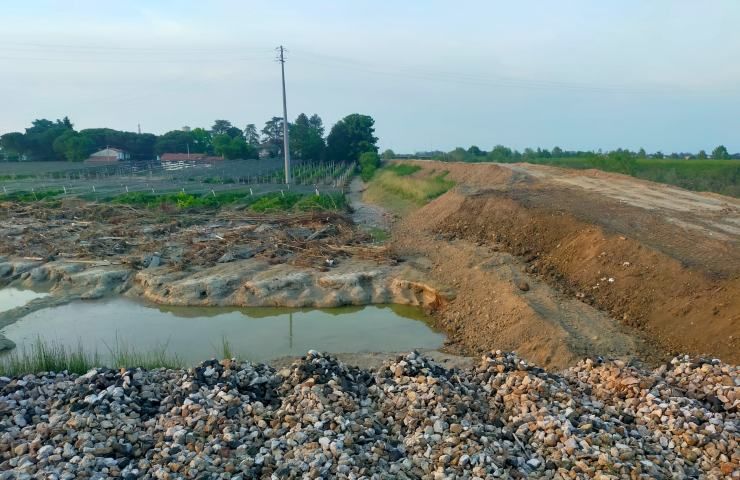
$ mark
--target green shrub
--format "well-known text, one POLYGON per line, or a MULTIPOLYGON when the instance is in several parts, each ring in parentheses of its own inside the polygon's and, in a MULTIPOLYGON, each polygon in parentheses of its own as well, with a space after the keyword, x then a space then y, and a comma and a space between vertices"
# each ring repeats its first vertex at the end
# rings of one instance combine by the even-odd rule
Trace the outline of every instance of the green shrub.
POLYGON ((360 175, 363 181, 369 181, 373 176, 379 167, 380 165, 380 158, 377 153, 372 151, 370 152, 366 152, 360 155, 359 160, 360 175))

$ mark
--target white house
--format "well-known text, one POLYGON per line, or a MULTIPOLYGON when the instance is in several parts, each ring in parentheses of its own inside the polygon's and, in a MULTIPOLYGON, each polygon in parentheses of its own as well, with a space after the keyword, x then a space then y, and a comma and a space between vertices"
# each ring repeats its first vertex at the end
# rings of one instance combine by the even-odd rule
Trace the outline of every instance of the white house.
POLYGON ((88 163, 113 163, 118 161, 127 160, 130 158, 130 154, 120 149, 111 147, 107 147, 90 155, 90 157, 85 161, 88 163))

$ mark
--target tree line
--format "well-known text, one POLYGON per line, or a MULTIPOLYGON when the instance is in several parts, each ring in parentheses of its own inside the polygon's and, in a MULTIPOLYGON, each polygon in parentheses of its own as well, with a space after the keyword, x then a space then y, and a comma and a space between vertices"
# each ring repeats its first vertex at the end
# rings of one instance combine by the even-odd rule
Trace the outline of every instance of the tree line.
MULTIPOLYGON (((0 151, 7 160, 52 161, 83 161, 93 153, 107 147, 119 148, 129 153, 133 159, 149 160, 164 153, 198 153, 220 156, 226 159, 258 159, 261 153, 271 157, 282 156, 284 147, 283 117, 272 117, 259 132, 254 124, 247 124, 244 129, 234 126, 229 120, 218 119, 209 129, 200 128, 173 130, 158 136, 150 133, 137 133, 104 128, 84 129, 77 131, 68 117, 54 121, 46 119, 37 119, 23 132, 11 132, 0 136, 0 151)), ((351 114, 338 121, 326 136, 322 119, 316 114, 309 116, 302 112, 288 127, 291 157, 303 161, 357 161, 362 153, 368 152, 377 153, 377 139, 374 135, 374 120, 369 115, 351 114)))
MULTIPOLYGON (((705 150, 701 150, 697 153, 683 152, 677 152, 665 154, 660 151, 649 154, 642 148, 637 151, 631 151, 627 149, 618 149, 606 152, 596 151, 564 150, 556 146, 552 150, 525 148, 522 152, 502 145, 496 145, 489 151, 485 151, 474 145, 467 149, 460 147, 448 152, 437 151, 425 152, 418 152, 417 155, 444 161, 475 162, 482 162, 487 161, 504 163, 511 162, 535 162, 545 160, 568 159, 592 159, 600 157, 610 158, 641 159, 717 159, 721 160, 740 159, 740 153, 730 154, 724 145, 719 145, 708 155, 705 150)), ((395 155, 391 149, 383 153, 383 158, 391 158, 395 155)))

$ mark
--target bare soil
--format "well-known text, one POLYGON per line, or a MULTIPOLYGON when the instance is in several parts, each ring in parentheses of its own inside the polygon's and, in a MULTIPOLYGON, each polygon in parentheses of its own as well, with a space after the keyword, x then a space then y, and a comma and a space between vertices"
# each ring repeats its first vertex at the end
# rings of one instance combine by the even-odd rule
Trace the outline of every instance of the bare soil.
POLYGON ((412 261, 426 262, 429 279, 454 288, 457 297, 437 311, 438 324, 450 334, 450 351, 471 354, 496 349, 517 350, 523 357, 552 368, 567 366, 579 357, 596 355, 631 357, 655 363, 679 352, 718 356, 731 363, 740 360, 740 200, 718 195, 697 193, 614 174, 592 171, 577 171, 523 164, 508 165, 417 162, 423 169, 415 176, 446 170, 458 187, 394 224, 394 251, 412 261))

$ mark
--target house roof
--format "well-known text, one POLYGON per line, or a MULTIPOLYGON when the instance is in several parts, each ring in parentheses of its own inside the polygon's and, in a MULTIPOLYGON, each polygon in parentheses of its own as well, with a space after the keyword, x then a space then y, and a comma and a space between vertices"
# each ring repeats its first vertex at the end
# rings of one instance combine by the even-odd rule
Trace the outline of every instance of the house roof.
POLYGON ((109 152, 125 153, 125 151, 121 149, 113 147, 106 147, 108 148, 102 149, 92 154, 93 155, 101 154, 109 152))

